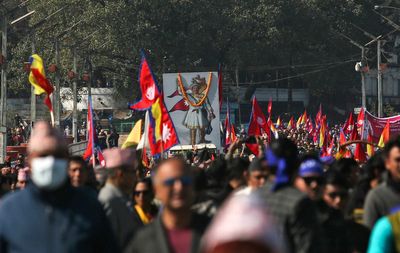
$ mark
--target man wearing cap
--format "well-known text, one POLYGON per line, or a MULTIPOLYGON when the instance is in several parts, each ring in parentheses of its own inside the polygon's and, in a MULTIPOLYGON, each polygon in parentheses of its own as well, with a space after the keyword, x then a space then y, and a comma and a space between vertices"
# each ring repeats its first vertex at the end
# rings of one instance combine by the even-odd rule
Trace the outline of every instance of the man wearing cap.
POLYGON ((32 170, 31 177, 32 183, 27 186, 25 190, 16 192, 5 197, 0 204, 0 252, 106 252, 119 252, 106 217, 99 202, 85 191, 71 186, 68 180, 67 168, 68 164, 68 148, 62 136, 46 122, 37 122, 28 145, 28 161, 32 170))
POLYGON ((108 176, 105 186, 100 190, 98 198, 103 205, 118 243, 121 249, 124 250, 129 240, 133 237, 135 233, 142 225, 133 208, 133 204, 129 198, 132 194, 136 177, 136 166, 137 164, 135 155, 130 149, 124 149, 114 148, 105 150, 103 154, 105 159, 108 176))
POLYGON ((301 164, 299 170, 298 175, 295 180, 295 185, 299 190, 308 195, 311 200, 317 200, 321 198, 324 180, 323 173, 323 166, 321 162, 316 158, 303 159, 305 160, 301 164))
POLYGON ((161 253, 198 252, 201 237, 210 220, 206 216, 198 215, 191 211, 191 206, 194 198, 193 181, 193 176, 190 168, 183 159, 175 158, 171 158, 161 162, 156 169, 153 180, 156 198, 161 201, 163 209, 160 215, 157 219, 137 233, 129 245, 125 252, 130 253, 137 253, 154 252, 161 253))

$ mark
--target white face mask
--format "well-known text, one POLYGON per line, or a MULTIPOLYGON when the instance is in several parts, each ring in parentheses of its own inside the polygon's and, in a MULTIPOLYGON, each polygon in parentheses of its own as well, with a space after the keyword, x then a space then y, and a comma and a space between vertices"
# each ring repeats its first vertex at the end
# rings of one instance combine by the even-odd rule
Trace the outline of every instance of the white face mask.
POLYGON ((52 190, 56 189, 63 185, 66 180, 68 176, 67 171, 68 161, 64 159, 59 159, 52 156, 48 156, 44 157, 40 157, 32 159, 31 165, 32 169, 32 180, 35 185, 41 189, 52 190))

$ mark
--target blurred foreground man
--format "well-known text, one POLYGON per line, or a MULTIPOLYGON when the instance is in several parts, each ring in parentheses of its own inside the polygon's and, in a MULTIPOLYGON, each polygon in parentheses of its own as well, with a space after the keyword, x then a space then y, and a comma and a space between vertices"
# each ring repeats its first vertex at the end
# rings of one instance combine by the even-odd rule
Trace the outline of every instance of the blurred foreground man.
POLYGON ((194 195, 192 183, 193 179, 191 171, 185 161, 177 158, 171 158, 161 162, 156 169, 154 177, 154 186, 156 198, 160 200, 163 208, 160 216, 154 222, 143 228, 130 243, 126 252, 149 253, 153 252, 162 253, 181 253, 198 252, 201 237, 209 222, 208 218, 192 213, 190 208, 193 200, 194 195))
POLYGON ((8 195, 0 204, 0 252, 112 252, 118 252, 108 221, 101 206, 96 199, 79 189, 71 187, 68 178, 67 170, 68 162, 68 149, 63 137, 46 123, 37 122, 28 145, 28 160, 32 170, 31 178, 33 183, 28 185, 25 190, 8 195))
POLYGON ((106 163, 106 168, 108 176, 105 186, 100 190, 98 198, 103 205, 121 250, 125 249, 129 241, 142 225, 134 210, 133 204, 131 201, 134 185, 136 178, 136 158, 134 153, 128 149, 113 148, 104 151, 104 156, 106 163))
POLYGON ((274 180, 269 181, 261 190, 261 192, 272 216, 276 220, 280 237, 285 242, 288 252, 304 253, 309 252, 323 252, 321 249, 321 239, 319 235, 320 227, 316 219, 316 209, 314 203, 303 193, 294 186, 294 181, 298 172, 298 151, 296 145, 288 139, 281 139, 271 142, 270 148, 266 152, 267 165, 270 172, 275 175, 274 180))

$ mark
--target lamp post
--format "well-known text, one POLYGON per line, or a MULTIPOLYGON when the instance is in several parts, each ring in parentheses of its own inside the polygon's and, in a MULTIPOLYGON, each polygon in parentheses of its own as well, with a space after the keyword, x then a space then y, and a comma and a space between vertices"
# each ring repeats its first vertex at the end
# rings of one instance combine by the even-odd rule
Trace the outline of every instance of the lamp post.
POLYGON ((0 114, 0 145, 1 149, 0 156, 0 163, 4 163, 5 157, 6 157, 7 135, 6 122, 7 118, 6 116, 7 112, 6 108, 7 98, 6 93, 7 95, 7 84, 6 86, 7 71, 6 67, 7 61, 7 18, 5 14, 2 19, 1 27, 2 33, 1 39, 2 43, 1 51, 2 59, 1 70, 1 85, 0 114))

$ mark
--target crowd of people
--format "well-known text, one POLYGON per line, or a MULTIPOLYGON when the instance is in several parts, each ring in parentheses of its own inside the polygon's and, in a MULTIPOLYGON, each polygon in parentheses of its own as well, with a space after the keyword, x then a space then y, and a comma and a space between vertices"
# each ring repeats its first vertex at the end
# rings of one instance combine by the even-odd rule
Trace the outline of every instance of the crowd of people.
MULTIPOLYGON (((93 167, 79 156, 70 156, 64 136, 45 122, 37 122, 28 143, 28 154, 8 163, 1 169, 0 230, 0 252, 166 252, 177 253, 196 252, 207 253, 248 252, 252 253, 273 252, 277 253, 296 252, 400 252, 400 138, 394 138, 364 164, 360 164, 351 158, 333 159, 321 159, 314 143, 303 130, 281 130, 278 137, 266 146, 259 140, 259 155, 244 155, 241 150, 243 137, 234 142, 224 154, 213 154, 206 150, 171 155, 167 158, 152 161, 150 168, 143 166, 140 152, 133 149, 121 149, 116 147, 104 150, 105 167, 93 167)), ((332 129, 332 136, 337 135, 332 129)))

